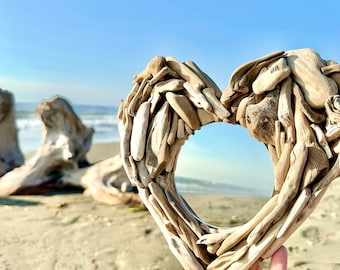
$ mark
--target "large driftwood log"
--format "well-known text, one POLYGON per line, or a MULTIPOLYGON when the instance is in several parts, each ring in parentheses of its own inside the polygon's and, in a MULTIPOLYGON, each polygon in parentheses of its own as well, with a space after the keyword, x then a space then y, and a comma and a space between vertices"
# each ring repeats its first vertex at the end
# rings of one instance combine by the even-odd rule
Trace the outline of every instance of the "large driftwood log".
POLYGON ((154 218, 168 242, 170 249, 186 269, 250 269, 264 259, 270 257, 303 222, 317 205, 330 183, 340 177, 340 126, 339 65, 333 61, 325 61, 312 49, 301 49, 285 52, 281 51, 270 54, 245 64, 232 73, 227 89, 222 93, 207 75, 191 62, 182 63, 171 57, 156 57, 150 61, 145 70, 134 78, 134 88, 126 100, 121 103, 119 114, 120 121, 121 149, 124 166, 130 178, 138 188, 140 196, 154 218), (175 187, 174 178, 177 158, 184 141, 197 130, 211 122, 223 122, 238 124, 248 129, 250 135, 267 146, 274 168, 274 188, 272 197, 252 220, 237 228, 217 228, 205 223, 188 210, 187 203, 182 200, 175 187))
POLYGON ((8 172, 24 163, 24 158, 22 153, 18 144, 17 129, 15 124, 14 101, 14 96, 8 91, 0 89, 0 146, 0 177, 8 172))
POLYGON ((140 204, 140 199, 137 194, 123 191, 132 191, 133 188, 125 172, 119 155, 92 165, 87 161, 86 155, 90 148, 94 129, 84 126, 68 101, 61 97, 57 96, 45 101, 42 101, 36 112, 40 115, 43 123, 43 133, 41 145, 34 155, 21 166, 7 173, 0 178, 0 195, 29 194, 40 194, 53 191, 67 187, 80 187, 85 189, 85 193, 100 201, 111 204, 124 204, 129 203, 140 204))

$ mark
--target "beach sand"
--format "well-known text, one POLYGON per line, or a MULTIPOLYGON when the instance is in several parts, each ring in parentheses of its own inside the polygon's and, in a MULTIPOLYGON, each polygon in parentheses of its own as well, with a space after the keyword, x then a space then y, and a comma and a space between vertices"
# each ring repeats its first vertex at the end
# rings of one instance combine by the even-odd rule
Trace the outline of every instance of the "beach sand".
MULTIPOLYGON (((148 211, 135 209, 122 206, 109 206, 95 201, 78 193, 71 194, 57 194, 46 196, 22 196, 0 197, 0 269, 13 270, 39 269, 43 270, 56 269, 77 269, 94 270, 111 269, 128 270, 137 269, 154 270, 158 269, 171 270, 183 269, 180 264, 170 251, 164 238, 148 211)), ((292 236, 285 244, 289 252, 289 269, 340 269, 340 183, 334 182, 314 212, 307 220, 292 236)), ((206 221, 218 225, 235 224, 239 222, 244 222, 253 216, 264 203, 265 199, 241 197, 236 196, 184 194, 185 198, 200 217, 206 221)), ((94 162, 111 156, 120 151, 116 143, 94 144, 88 155, 89 162, 94 162)))

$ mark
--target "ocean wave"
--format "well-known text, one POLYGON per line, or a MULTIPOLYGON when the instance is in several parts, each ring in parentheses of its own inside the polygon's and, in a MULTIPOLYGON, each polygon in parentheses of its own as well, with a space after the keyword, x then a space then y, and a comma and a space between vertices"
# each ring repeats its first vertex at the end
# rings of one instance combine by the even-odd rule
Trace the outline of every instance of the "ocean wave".
MULTIPOLYGON (((119 141, 118 122, 118 108, 106 106, 82 105, 73 105, 73 109, 86 127, 92 127, 95 131, 93 138, 93 143, 102 142, 119 141)), ((15 113, 16 123, 19 133, 19 138, 22 148, 31 150, 31 148, 36 149, 40 141, 43 125, 39 115, 36 114, 36 109, 38 108, 38 104, 30 103, 17 103, 15 113)))

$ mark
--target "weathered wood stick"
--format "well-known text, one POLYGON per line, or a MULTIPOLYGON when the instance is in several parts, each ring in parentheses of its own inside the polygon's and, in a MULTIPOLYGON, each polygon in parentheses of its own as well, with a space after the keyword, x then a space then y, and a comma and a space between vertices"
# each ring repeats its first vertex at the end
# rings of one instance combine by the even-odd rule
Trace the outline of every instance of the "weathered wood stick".
POLYGON ((299 85, 303 93, 308 104, 313 108, 319 109, 323 107, 326 100, 328 96, 337 94, 338 88, 334 81, 323 74, 320 69, 325 66, 324 62, 318 54, 314 51, 308 48, 307 49, 303 49, 287 51, 287 62, 291 69, 294 79, 299 85))
POLYGON ((279 222, 275 224, 274 223, 271 227, 268 232, 257 244, 253 245, 251 245, 246 255, 232 265, 231 266, 228 270, 247 270, 261 258, 261 255, 260 255, 263 250, 267 250, 272 245, 276 238, 277 237, 275 237, 281 225, 281 223, 279 222))
POLYGON ((131 154, 134 159, 134 160, 139 161, 143 159, 145 151, 146 141, 146 137, 147 129, 149 122, 150 108, 151 104, 150 101, 141 104, 137 111, 136 115, 133 120, 133 126, 131 136, 131 143, 130 147, 131 151, 131 154))
POLYGON ((293 144, 295 141, 295 134, 294 130, 295 128, 294 119, 291 102, 292 94, 292 82, 291 78, 288 78, 282 82, 282 84, 279 96, 278 109, 278 118, 281 123, 283 126, 287 135, 287 142, 291 141, 293 144))
POLYGON ((202 88, 206 87, 205 83, 202 80, 195 72, 193 72, 191 68, 190 68, 186 65, 180 62, 176 59, 172 57, 166 57, 167 66, 176 72, 180 77, 184 79, 188 82, 192 84, 197 85, 201 88, 202 88))
POLYGON ((177 159, 180 149, 184 143, 186 141, 183 139, 178 139, 170 146, 170 150, 169 161, 165 169, 167 171, 165 172, 170 172, 175 171, 176 163, 177 159))
POLYGON ((291 70, 287 64, 285 59, 283 58, 279 58, 279 59, 275 61, 266 67, 263 67, 258 75, 252 84, 252 88, 254 92, 254 93, 258 95, 268 91, 274 90, 275 87, 283 80, 289 77, 291 72, 291 70))
POLYGON ((156 92, 157 91, 153 91, 151 94, 150 101, 151 102, 150 113, 152 115, 156 113, 156 110, 157 106, 160 106, 160 104, 161 97, 160 93, 156 92))
POLYGON ((180 140, 186 139, 187 137, 185 133, 185 124, 183 120, 184 119, 178 119, 177 130, 177 139, 180 140))
POLYGON ((274 180, 275 178, 274 185, 274 194, 275 194, 279 193, 282 187, 284 181, 287 175, 290 165, 290 154, 292 150, 294 145, 290 142, 288 142, 284 144, 282 152, 280 157, 274 168, 274 180))
POLYGON ((321 67, 321 71, 324 75, 328 75, 337 72, 335 73, 339 73, 340 71, 340 64, 334 64, 332 65, 323 66, 321 67))
POLYGON ((307 150, 306 146, 298 142, 294 147, 291 154, 291 163, 290 168, 288 172, 287 177, 278 196, 278 205, 260 222, 248 236, 247 241, 250 244, 254 244, 258 242, 267 232, 269 228, 272 224, 283 216, 286 210, 291 202, 295 197, 299 189, 300 184, 300 180, 304 171, 304 167, 307 157, 307 150))
POLYGON ((164 79, 164 77, 168 75, 170 77, 175 78, 179 78, 178 74, 169 68, 170 67, 164 66, 158 73, 154 75, 150 81, 150 85, 152 86, 158 82, 164 79))
POLYGON ((174 93, 170 92, 166 92, 166 98, 170 105, 183 121, 187 124, 188 124, 191 129, 196 130, 200 129, 200 122, 198 117, 197 112, 192 104, 185 95, 178 95, 174 93))
POLYGON ((148 79, 149 78, 144 78, 139 88, 129 104, 127 110, 129 115, 133 117, 135 116, 135 111, 137 110, 139 105, 140 105, 143 92, 144 89, 147 83, 148 79))
POLYGON ((296 103, 299 103, 300 108, 309 120, 310 121, 317 124, 320 124, 325 121, 325 116, 322 114, 315 111, 307 104, 301 91, 299 85, 294 82, 293 85, 293 92, 296 99, 297 100, 296 103))
POLYGON ((202 80, 208 88, 210 88, 214 89, 215 95, 218 98, 220 98, 222 94, 221 90, 219 88, 213 80, 204 72, 192 61, 186 61, 184 64, 190 67, 202 80))
POLYGON ((156 83, 154 86, 154 91, 156 91, 160 93, 164 93, 168 91, 174 92, 185 89, 184 88, 183 85, 185 82, 184 80, 180 79, 168 79, 168 80, 156 83))
POLYGON ((150 79, 150 78, 155 76, 165 65, 166 67, 166 60, 164 57, 160 56, 156 56, 150 61, 148 63, 144 70, 141 73, 134 76, 133 81, 136 82, 141 83, 144 78, 146 78, 150 79))
POLYGON ((255 96, 252 94, 242 99, 239 104, 237 110, 236 117, 236 121, 240 123, 241 126, 246 127, 246 122, 245 118, 246 114, 246 109, 249 105, 254 104, 255 104, 255 96))
MULTIPOLYGON (((246 63, 241 66, 234 71, 231 76, 229 81, 228 88, 222 93, 221 102, 226 105, 231 101, 231 97, 233 97, 235 92, 244 92, 245 90, 241 88, 239 84, 241 80, 244 76, 247 73, 255 66, 259 63, 265 61, 269 59, 275 58, 284 54, 284 51, 280 51, 272 53, 271 53, 255 60, 246 63)), ((248 90, 245 91, 248 92, 248 90)))
POLYGON ((330 159, 334 156, 333 155, 332 152, 326 139, 326 137, 325 135, 319 126, 314 124, 311 124, 312 129, 315 131, 315 134, 320 145, 322 147, 326 154, 329 160, 330 159))
POLYGON ((175 143, 177 136, 178 120, 179 118, 177 113, 175 112, 173 112, 172 117, 171 126, 169 134, 167 141, 167 142, 170 146, 175 143))
MULTIPOLYGON (((276 207, 277 203, 278 195, 274 195, 271 199, 266 202, 266 203, 254 217, 249 221, 245 224, 243 225, 237 230, 224 239, 221 240, 223 240, 221 245, 219 249, 217 250, 216 255, 220 256, 228 250, 232 249, 232 248, 248 236, 250 232, 254 229, 256 225, 276 207)), ((203 236, 202 239, 203 239, 208 236, 203 236)))
POLYGON ((170 106, 166 101, 161 108, 154 117, 150 125, 150 129, 149 134, 147 141, 147 149, 145 159, 145 164, 150 174, 150 178, 154 178, 165 169, 167 163, 169 158, 169 147, 167 143, 167 138, 169 133, 170 127, 170 106))
POLYGON ((143 158, 143 160, 135 162, 138 171, 139 179, 143 185, 141 187, 145 188, 152 180, 147 169, 145 165, 145 161, 143 158))
POLYGON ((198 105, 196 106, 198 107, 202 106, 206 111, 213 112, 213 109, 211 105, 203 94, 202 95, 201 89, 202 89, 199 85, 195 85, 188 82, 185 82, 184 84, 184 88, 188 91, 190 99, 195 102, 193 103, 198 105))
POLYGON ((280 158, 282 149, 284 147, 281 144, 281 125, 279 120, 276 120, 275 123, 275 143, 277 155, 278 158, 280 158))
POLYGON ((200 121, 201 126, 204 126, 210 123, 215 122, 219 122, 219 120, 217 116, 216 115, 201 108, 198 108, 197 111, 198 117, 200 121))
POLYGON ((288 214, 287 218, 280 229, 276 237, 281 238, 287 231, 292 224, 298 217, 305 207, 312 194, 310 188, 304 188, 294 203, 293 207, 290 210, 288 214))
POLYGON ((213 112, 223 121, 227 121, 227 119, 230 115, 229 111, 225 108, 217 98, 215 95, 215 92, 213 88, 204 88, 202 91, 208 102, 212 107, 213 108, 213 112))

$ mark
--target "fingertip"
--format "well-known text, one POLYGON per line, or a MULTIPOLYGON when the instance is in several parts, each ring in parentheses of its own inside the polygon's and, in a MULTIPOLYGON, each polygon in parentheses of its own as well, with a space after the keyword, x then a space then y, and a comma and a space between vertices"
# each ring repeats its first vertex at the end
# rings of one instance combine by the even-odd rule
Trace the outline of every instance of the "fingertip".
POLYGON ((286 247, 284 246, 282 246, 273 254, 270 265, 270 270, 287 270, 288 253, 286 247))

